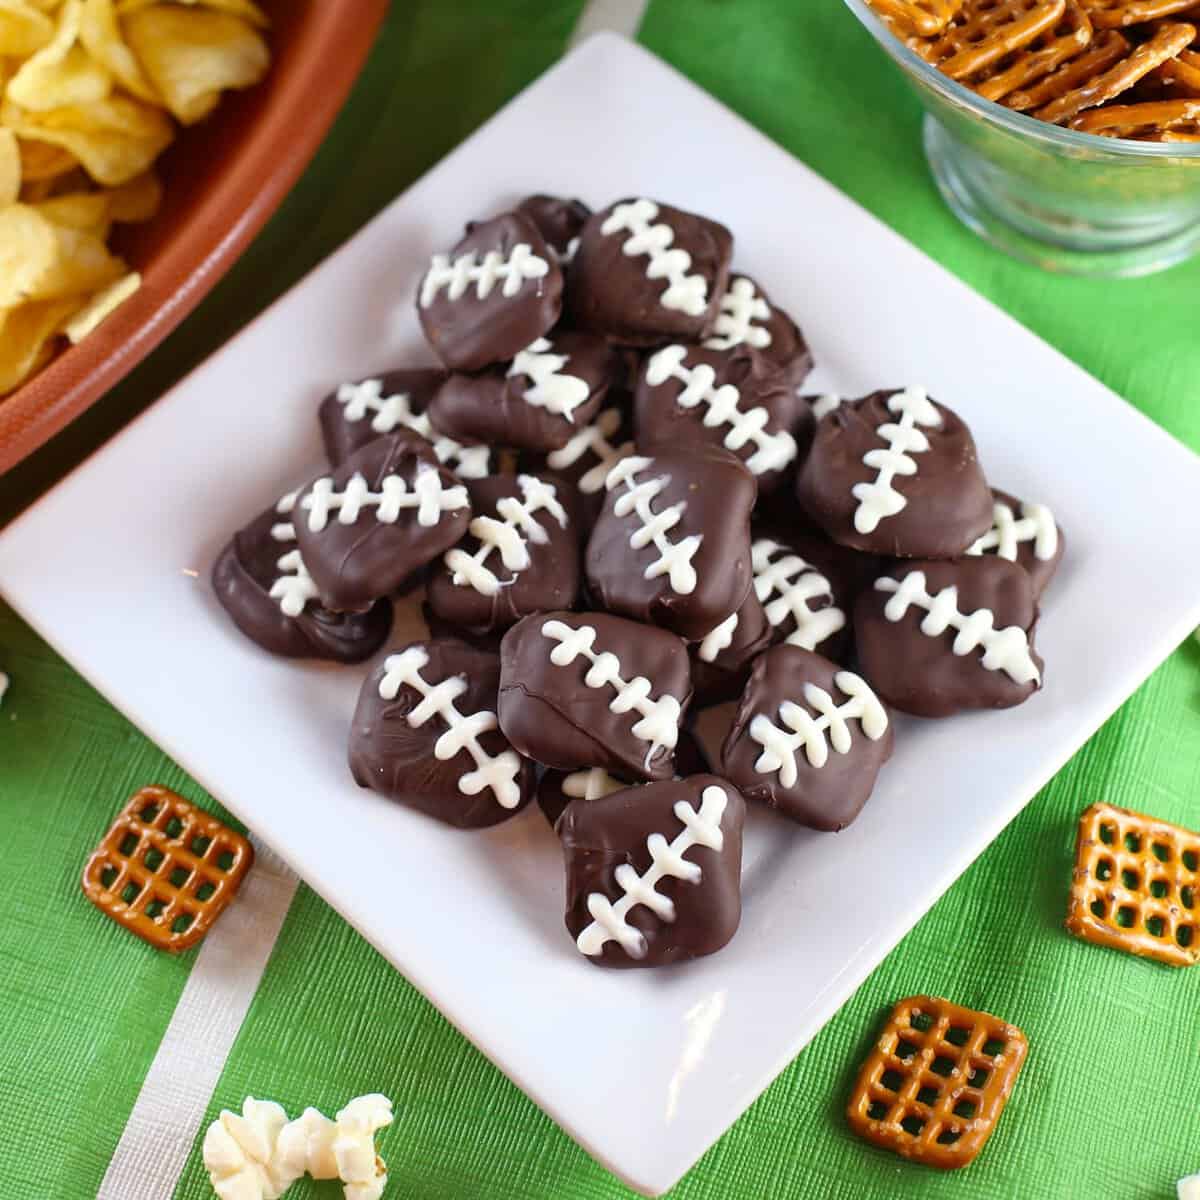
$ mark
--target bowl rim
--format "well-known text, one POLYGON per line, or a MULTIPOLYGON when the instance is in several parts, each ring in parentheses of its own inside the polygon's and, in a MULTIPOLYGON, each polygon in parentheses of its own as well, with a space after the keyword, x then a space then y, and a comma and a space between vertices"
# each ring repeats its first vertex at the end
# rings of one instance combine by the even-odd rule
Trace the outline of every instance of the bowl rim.
POLYGON ((973 110, 975 114, 1019 136, 1048 143, 1060 149, 1084 152, 1090 156, 1107 154, 1122 159, 1200 159, 1200 144, 1144 142, 1132 139, 1104 137, 1051 124, 982 97, 963 84, 942 73, 903 43, 880 19, 864 0, 844 0, 845 4, 890 57, 907 70, 960 106, 973 110))

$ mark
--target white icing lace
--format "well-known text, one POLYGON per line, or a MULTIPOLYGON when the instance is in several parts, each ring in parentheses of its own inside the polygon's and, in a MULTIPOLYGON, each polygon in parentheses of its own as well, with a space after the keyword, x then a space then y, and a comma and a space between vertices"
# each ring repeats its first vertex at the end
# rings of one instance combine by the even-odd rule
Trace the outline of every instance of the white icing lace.
POLYGON ((631 440, 615 447, 611 440, 621 425, 622 415, 618 408, 609 408, 602 411, 591 424, 582 428, 561 448, 550 453, 546 460, 548 468, 554 471, 562 471, 575 465, 584 454, 590 452, 599 461, 579 478, 577 486, 583 494, 591 495, 603 490, 607 475, 614 465, 634 452, 634 444, 631 440))
POLYGON ((514 245, 507 260, 498 250, 488 250, 480 261, 475 250, 451 259, 445 254, 433 254, 430 267, 423 280, 420 301, 421 307, 428 307, 442 288, 447 288, 447 299, 457 301, 474 285, 476 298, 484 301, 499 283, 502 297, 511 298, 519 292, 525 281, 545 276, 549 268, 547 261, 534 254, 530 245, 519 243, 514 245))
POLYGON ((622 252, 627 256, 648 255, 646 275, 650 280, 665 279, 669 285, 658 299, 662 306, 694 316, 702 316, 708 306, 708 282, 701 274, 686 274, 693 263, 690 254, 682 248, 671 248, 676 234, 666 223, 652 224, 660 211, 655 203, 644 198, 616 205, 601 226, 600 233, 606 236, 623 232, 631 234, 622 245, 622 252))
POLYGON ((532 381, 532 385, 525 390, 523 398, 526 403, 572 422, 574 410, 589 399, 590 391, 588 383, 580 377, 562 372, 569 360, 569 356, 553 352, 552 342, 545 338, 539 338, 515 356, 507 372, 508 376, 523 375, 532 381))
POLYGON ((350 478, 342 492, 336 491, 332 477, 321 477, 300 500, 301 508, 309 512, 308 529, 316 534, 326 528, 331 513, 336 512, 338 523, 352 525, 364 509, 374 508, 376 521, 393 525, 405 511, 416 510, 418 525, 430 528, 439 522, 442 512, 454 512, 469 506, 467 491, 461 484, 444 488, 438 469, 426 463, 418 463, 411 489, 402 475, 390 474, 382 479, 379 492, 372 491, 361 473, 357 472, 350 478))
MULTIPOLYGON (((286 616, 294 618, 300 615, 310 600, 316 599, 319 593, 298 549, 292 548, 277 560, 276 566, 280 573, 269 590, 270 598, 278 600, 280 608, 286 616)), ((294 545, 296 540, 295 527, 291 520, 275 523, 271 528, 271 537, 280 542, 294 545)), ((290 492, 281 498, 275 508, 276 513, 290 518, 294 508, 298 493, 290 492)))
POLYGON ((564 795, 573 799, 596 800, 630 786, 612 777, 603 767, 594 767, 588 769, 574 772, 566 776, 562 783, 562 791, 564 795))
POLYGON ((1033 541, 1035 558, 1041 561, 1052 560, 1057 552, 1058 534, 1056 522, 1050 509, 1041 504, 1021 503, 1021 518, 1017 519, 1011 506, 997 500, 993 507, 993 526, 967 549, 966 554, 975 556, 995 552, 999 557, 1016 562, 1019 544, 1033 541))
POLYGON ((810 601, 823 598, 834 599, 830 582, 798 555, 787 553, 773 561, 773 556, 785 548, 770 538, 755 540, 751 549, 755 591, 771 626, 775 629, 791 618, 796 628, 784 639, 786 643, 812 651, 845 626, 846 618, 843 610, 833 605, 820 609, 810 608, 810 601))
POLYGON ((743 344, 762 350, 771 344, 772 336, 768 328, 753 322, 769 320, 771 308, 748 278, 739 277, 732 280, 719 305, 719 311, 713 326, 713 335, 703 342, 705 347, 724 350, 743 344))

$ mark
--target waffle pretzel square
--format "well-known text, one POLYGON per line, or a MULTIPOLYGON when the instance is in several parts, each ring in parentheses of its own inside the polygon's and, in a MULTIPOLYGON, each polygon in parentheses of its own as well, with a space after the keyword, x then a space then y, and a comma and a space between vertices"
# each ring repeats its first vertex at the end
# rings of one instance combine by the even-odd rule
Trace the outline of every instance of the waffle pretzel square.
POLYGON ((1002 99, 1002 104, 1022 112, 1038 108, 1065 95, 1081 85, 1106 71, 1129 53, 1130 43, 1120 32, 1108 31, 1095 38, 1084 52, 1064 63, 1032 85, 1011 92, 1002 99))
POLYGON ((82 880, 84 895, 104 913, 152 945, 175 953, 197 944, 228 905, 253 862, 253 848, 244 837, 165 787, 147 786, 133 794, 85 865, 82 880))
POLYGON ((1076 847, 1076 860, 1066 922, 1067 930, 1080 939, 1175 966, 1188 966, 1200 961, 1200 835, 1156 818, 1098 802, 1081 815, 1076 847))
POLYGON ((1093 27, 1086 13, 1076 0, 1068 0, 1060 20, 1025 46, 998 60, 978 75, 965 81, 978 93, 986 99, 998 101, 1015 91, 1027 87, 1088 48, 1092 41, 1093 27))
POLYGON ((1129 54, 1102 73, 1060 96, 1034 112, 1036 118, 1063 125, 1083 110, 1101 105, 1131 88, 1141 79, 1184 50, 1196 35, 1195 27, 1185 23, 1163 23, 1152 38, 1138 46, 1129 54))
POLYGON ((889 25, 900 36, 915 35, 931 37, 941 33, 962 7, 963 0, 868 0, 869 4, 889 25))
POLYGON ((959 1168, 972 1162, 994 1130, 1027 1054, 1027 1040, 1020 1029, 989 1014, 958 1006, 940 998, 918 995, 897 1003, 860 1071, 846 1111, 851 1130, 876 1145, 917 1162, 943 1169, 959 1168))
POLYGON ((1136 24, 1150 21, 1185 12, 1196 7, 1196 0, 1082 0, 1094 25, 1099 29, 1123 28, 1136 24))
POLYGON ((1065 13, 1066 0, 967 0, 962 10, 939 37, 914 48, 929 62, 951 77, 960 80, 976 75, 998 61, 1019 50, 1056 25, 1065 13))

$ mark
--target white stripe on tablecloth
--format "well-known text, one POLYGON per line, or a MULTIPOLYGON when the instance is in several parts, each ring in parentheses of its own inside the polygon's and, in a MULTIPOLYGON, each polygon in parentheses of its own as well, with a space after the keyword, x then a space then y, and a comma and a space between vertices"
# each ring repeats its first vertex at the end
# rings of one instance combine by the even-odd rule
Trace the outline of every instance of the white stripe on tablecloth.
POLYGON ((574 46, 593 34, 602 31, 613 31, 631 38, 635 38, 650 0, 588 0, 575 26, 569 42, 569 48, 574 46))
POLYGON ((255 993, 300 880, 280 860, 253 837, 256 861, 242 884, 239 895, 206 936, 98 1191, 96 1200, 161 1200, 172 1195, 189 1155, 230 1050, 255 993))

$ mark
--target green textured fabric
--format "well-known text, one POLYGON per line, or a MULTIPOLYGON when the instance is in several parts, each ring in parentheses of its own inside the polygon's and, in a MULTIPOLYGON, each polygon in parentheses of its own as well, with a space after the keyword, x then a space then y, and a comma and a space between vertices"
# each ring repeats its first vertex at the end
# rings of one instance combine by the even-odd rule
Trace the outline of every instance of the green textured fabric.
MULTIPOLYGON (((1200 1169, 1200 971, 1174 971, 1074 942, 1061 930, 1076 815, 1091 801, 1106 800, 1200 827, 1200 646, 1183 645, 938 903, 823 1032, 675 1190, 676 1198, 866 1200, 917 1197, 1169 1200, 1176 1177, 1200 1169), (1028 1064, 994 1140, 970 1170, 946 1176, 900 1161, 851 1138, 840 1115, 853 1074, 892 1001, 921 990, 991 1010, 1025 1028, 1032 1044, 1028 1064)), ((123 798, 139 784, 159 780, 206 804, 213 803, 0 605, 0 664, 14 679, 0 712, 0 797, 5 820, 4 913, 0 928, 0 1196, 93 1196, 195 955, 159 956, 102 919, 76 892, 81 863, 123 798)), ((1200 449, 1200 340, 1194 332, 1200 261, 1151 279, 1106 285, 1051 277, 1004 259, 960 228, 943 209, 922 162, 917 102, 838 0, 653 0, 641 40, 1188 443, 1200 449)), ((629 1195, 501 1076, 317 897, 301 888, 211 1103, 209 1116, 250 1094, 332 1110, 353 1094, 376 1088, 395 1098, 399 1119, 380 1139, 393 1176, 388 1195, 426 1200, 606 1200, 629 1195)), ((540 0, 417 0, 396 6, 360 84, 313 166, 263 235, 192 319, 100 406, 0 485, 0 521, 14 513, 326 254, 560 54, 581 5, 540 0)), ((196 1147, 175 1196, 192 1200, 210 1196, 196 1147)), ((300 1184, 289 1197, 337 1197, 333 1185, 300 1184)), ((529 186, 554 188, 552 160, 529 186)))

